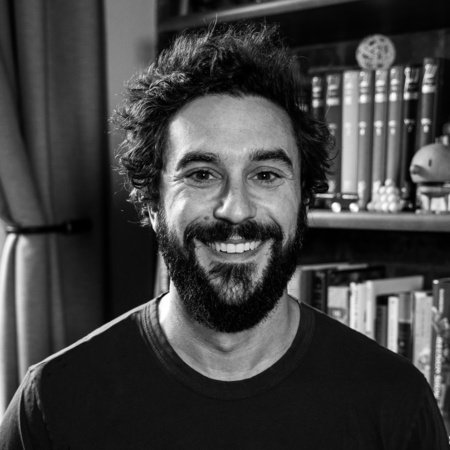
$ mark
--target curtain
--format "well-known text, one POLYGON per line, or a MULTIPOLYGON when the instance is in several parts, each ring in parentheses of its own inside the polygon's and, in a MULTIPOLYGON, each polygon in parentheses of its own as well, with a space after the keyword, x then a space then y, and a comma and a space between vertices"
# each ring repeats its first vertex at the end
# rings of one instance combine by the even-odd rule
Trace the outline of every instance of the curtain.
POLYGON ((101 0, 0 0, 0 407, 0 417, 29 366, 34 364, 95 328, 102 322, 105 296, 106 231, 105 227, 108 157, 107 153, 104 62, 103 7, 101 0), (64 223, 89 223, 77 230, 64 223))

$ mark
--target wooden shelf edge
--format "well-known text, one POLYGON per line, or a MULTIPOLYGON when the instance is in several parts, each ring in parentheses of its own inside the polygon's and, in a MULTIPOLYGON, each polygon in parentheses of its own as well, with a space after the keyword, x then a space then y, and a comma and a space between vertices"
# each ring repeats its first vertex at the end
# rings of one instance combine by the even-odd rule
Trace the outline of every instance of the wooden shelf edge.
POLYGON ((328 211, 314 210, 309 212, 309 227, 314 228, 349 229, 388 231, 405 231, 428 232, 439 232, 450 233, 450 214, 439 215, 406 213, 393 214, 371 213, 367 212, 351 213, 347 212, 335 213, 328 211))
POLYGON ((177 16, 163 22, 159 26, 159 32, 179 31, 188 28, 206 25, 212 22, 223 22, 254 18, 268 15, 281 14, 300 10, 304 10, 358 1, 362 0, 279 0, 261 3, 235 7, 206 13, 190 14, 183 16, 177 16))

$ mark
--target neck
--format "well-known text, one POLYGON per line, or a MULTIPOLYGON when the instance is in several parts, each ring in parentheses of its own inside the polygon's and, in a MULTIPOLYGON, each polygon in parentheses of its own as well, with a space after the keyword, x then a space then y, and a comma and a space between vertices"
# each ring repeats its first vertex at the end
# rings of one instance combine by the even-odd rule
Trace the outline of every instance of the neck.
POLYGON ((256 375, 271 366, 285 353, 292 343, 298 328, 300 312, 297 302, 284 293, 274 309, 266 319, 251 329, 236 333, 229 333, 217 332, 202 325, 191 319, 187 313, 175 288, 172 284, 169 293, 162 298, 159 307, 159 315, 161 326, 170 344, 181 359, 195 370, 210 378, 227 381, 231 381, 249 378, 256 375))

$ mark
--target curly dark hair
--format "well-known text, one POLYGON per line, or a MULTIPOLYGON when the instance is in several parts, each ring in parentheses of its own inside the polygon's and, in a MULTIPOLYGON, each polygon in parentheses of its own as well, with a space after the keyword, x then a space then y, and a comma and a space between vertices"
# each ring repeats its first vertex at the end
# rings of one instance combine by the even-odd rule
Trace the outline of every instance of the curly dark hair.
POLYGON ((327 172, 329 168, 329 150, 333 141, 325 124, 314 120, 299 107, 299 84, 295 69, 295 61, 282 41, 278 27, 263 24, 215 25, 201 30, 181 33, 168 49, 162 51, 157 60, 143 72, 138 74, 127 83, 124 101, 114 114, 112 119, 119 129, 126 132, 126 137, 120 147, 118 156, 120 172, 125 175, 130 194, 130 201, 136 205, 144 224, 148 223, 147 206, 157 207, 159 203, 159 186, 169 123, 176 113, 186 104, 196 98, 211 94, 225 94, 233 96, 262 96, 283 108, 291 119, 300 154, 302 195, 305 205, 310 204, 314 194, 327 191, 327 172))

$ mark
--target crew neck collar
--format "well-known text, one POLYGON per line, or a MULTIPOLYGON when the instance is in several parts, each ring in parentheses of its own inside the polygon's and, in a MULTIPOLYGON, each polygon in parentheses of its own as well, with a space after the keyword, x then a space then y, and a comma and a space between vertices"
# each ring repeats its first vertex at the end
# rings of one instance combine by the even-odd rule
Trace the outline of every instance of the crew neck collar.
POLYGON ((196 371, 180 358, 168 341, 159 321, 158 305, 162 295, 148 303, 142 312, 141 318, 145 337, 165 370, 187 387, 205 396, 223 399, 234 399, 250 397, 270 388, 277 384, 299 366, 303 357, 308 349, 313 335, 314 327, 314 312, 300 303, 300 322, 297 332, 291 345, 281 358, 276 361, 273 365, 256 375, 246 379, 234 381, 223 381, 210 378, 196 371))

